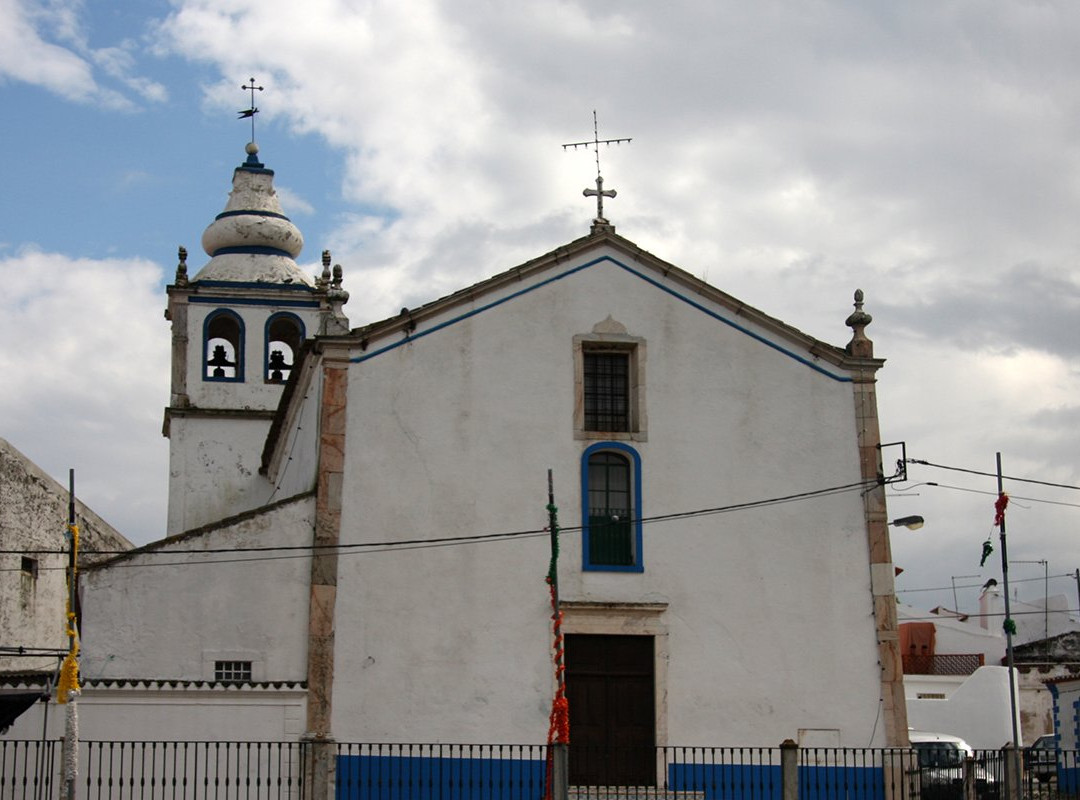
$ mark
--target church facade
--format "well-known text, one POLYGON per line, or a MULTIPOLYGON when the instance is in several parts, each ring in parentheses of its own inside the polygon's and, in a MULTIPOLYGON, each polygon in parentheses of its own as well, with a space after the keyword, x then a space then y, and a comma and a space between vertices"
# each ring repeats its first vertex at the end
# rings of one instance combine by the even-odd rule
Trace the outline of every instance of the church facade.
POLYGON ((340 267, 310 277, 295 265, 302 239, 275 199, 272 176, 250 144, 227 207, 203 236, 210 262, 189 277, 185 253, 168 292, 173 338, 172 390, 164 428, 171 441, 169 537, 89 570, 82 587, 86 736, 120 725, 134 738, 232 736, 348 742, 543 743, 555 690, 548 566, 558 577, 572 748, 777 744, 787 738, 825 747, 905 745, 906 724, 874 384, 878 368, 858 292, 847 346, 828 345, 766 315, 634 245, 599 216, 584 237, 427 305, 360 327, 349 327, 340 267), (553 560, 548 501, 549 470, 561 533, 553 560), (164 706, 174 729, 161 731, 164 706))

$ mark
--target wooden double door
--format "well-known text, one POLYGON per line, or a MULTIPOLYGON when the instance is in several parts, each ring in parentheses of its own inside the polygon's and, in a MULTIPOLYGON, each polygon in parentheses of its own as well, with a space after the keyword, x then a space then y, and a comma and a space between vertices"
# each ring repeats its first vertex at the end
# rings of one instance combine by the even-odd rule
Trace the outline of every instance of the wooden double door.
POLYGON ((596 635, 571 634, 566 636, 565 664, 570 720, 569 776, 571 785, 614 786, 650 786, 656 783, 655 733, 655 669, 654 638, 650 636, 596 635))

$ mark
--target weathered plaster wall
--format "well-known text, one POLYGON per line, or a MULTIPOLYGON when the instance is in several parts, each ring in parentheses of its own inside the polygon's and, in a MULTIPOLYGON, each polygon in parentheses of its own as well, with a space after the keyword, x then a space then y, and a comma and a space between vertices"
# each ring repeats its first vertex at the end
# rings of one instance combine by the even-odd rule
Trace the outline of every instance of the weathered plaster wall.
POLYGON ((242 418, 234 416, 189 417, 172 421, 170 441, 170 467, 168 533, 174 535, 256 508, 270 501, 274 494, 274 487, 259 471, 263 446, 271 423, 269 418, 242 418))
POLYGON ((228 525, 180 536, 85 573, 82 585, 83 629, 82 672, 91 678, 213 679, 214 659, 253 661, 253 681, 304 681, 305 673, 310 552, 277 551, 240 553, 198 552, 222 549, 304 545, 311 541, 314 501, 308 496, 284 502, 257 514, 246 515, 228 525))
MULTIPOLYGON (((553 468, 561 522, 569 528, 581 524, 580 455, 594 441, 575 439, 572 340, 609 316, 647 342, 647 440, 631 442, 642 458, 643 514, 648 517, 772 498, 860 481, 851 384, 832 379, 607 263, 601 263, 439 331, 353 365, 350 369, 348 447, 343 488, 342 543, 373 543, 538 529, 546 523, 546 469, 553 468)), ((667 606, 650 621, 666 634, 666 683, 656 690, 669 743, 771 745, 804 729, 835 729, 838 744, 884 744, 865 523, 859 491, 829 497, 645 526, 643 573, 583 572, 579 533, 564 534, 560 576, 564 600, 667 606)), ((338 681, 335 690, 333 734, 343 740, 535 741, 546 733, 552 681, 546 586, 548 540, 540 537, 393 552, 358 553, 339 559, 336 642, 338 681)), ((732 314, 693 298, 728 319, 732 314)))
MULTIPOLYGON (((79 733, 83 740, 144 742, 165 741, 207 741, 255 742, 297 741, 303 732, 305 693, 300 689, 235 687, 199 688, 192 687, 126 688, 104 688, 85 687, 78 701, 79 733)), ((36 705, 20 717, 5 735, 9 739, 39 739, 44 725, 50 739, 63 736, 66 707, 51 703, 36 705)))
MULTIPOLYGON (((0 550, 13 552, 0 553, 0 569, 5 577, 0 583, 0 639, 7 647, 20 646, 35 648, 68 648, 64 625, 67 598, 66 555, 28 552, 38 550, 67 551, 68 488, 55 481, 8 442, 0 438, 0 550), (25 570, 20 550, 36 562, 36 572, 25 570)), ((130 542, 78 500, 76 513, 84 564, 90 560, 84 553, 90 550, 126 550, 132 547, 130 542)), ((37 659, 0 655, 0 672, 14 672, 41 668, 55 669, 56 658, 37 659)))

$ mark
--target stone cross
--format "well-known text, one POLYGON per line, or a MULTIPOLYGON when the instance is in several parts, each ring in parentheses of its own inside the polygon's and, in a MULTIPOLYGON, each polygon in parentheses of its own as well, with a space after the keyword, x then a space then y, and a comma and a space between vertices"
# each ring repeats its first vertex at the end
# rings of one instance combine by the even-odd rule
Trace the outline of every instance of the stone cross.
POLYGON ((583 196, 588 197, 595 196, 597 199, 597 220, 604 220, 603 209, 603 197, 615 198, 617 194, 616 190, 603 190, 603 180, 602 176, 598 174, 596 180, 596 189, 587 188, 583 190, 583 196))
POLYGON ((594 122, 594 140, 563 144, 563 149, 583 147, 587 148, 592 147, 595 151, 597 172, 596 183, 597 189, 586 188, 582 194, 586 197, 596 196, 597 200, 597 222, 605 222, 603 215, 603 197, 616 197, 616 190, 603 190, 603 180, 600 169, 599 150, 600 145, 619 144, 623 142, 631 142, 632 138, 619 138, 600 140, 598 136, 598 127, 596 111, 593 112, 594 122))

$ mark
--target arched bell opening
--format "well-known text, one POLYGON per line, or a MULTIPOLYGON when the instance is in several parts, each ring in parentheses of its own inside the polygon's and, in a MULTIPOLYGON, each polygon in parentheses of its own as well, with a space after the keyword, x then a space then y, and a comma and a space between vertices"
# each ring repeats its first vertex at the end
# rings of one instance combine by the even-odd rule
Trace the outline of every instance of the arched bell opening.
POLYGON ((271 316, 266 322, 264 379, 268 383, 283 383, 287 381, 295 363, 295 359, 305 335, 303 322, 294 314, 282 312, 271 316))
POLYGON ((210 314, 204 323, 203 378, 209 381, 243 381, 243 357, 244 325, 242 320, 236 313, 226 309, 221 309, 210 314))

